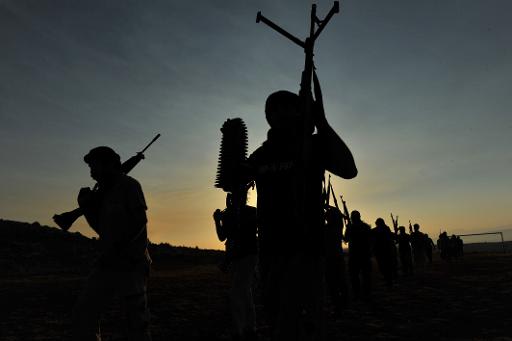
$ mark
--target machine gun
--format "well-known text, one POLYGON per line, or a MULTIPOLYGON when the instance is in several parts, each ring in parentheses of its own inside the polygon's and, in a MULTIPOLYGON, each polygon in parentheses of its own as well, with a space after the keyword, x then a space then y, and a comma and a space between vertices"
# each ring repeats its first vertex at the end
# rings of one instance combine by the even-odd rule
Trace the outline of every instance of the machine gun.
MULTIPOLYGON (((329 173, 329 179, 324 188, 325 202, 325 207, 328 208, 330 203, 331 185, 331 176, 329 173)), ((325 180, 324 178, 324 182, 325 184, 325 180)))
MULTIPOLYGON (((305 58, 304 69, 302 73, 299 94, 302 109, 303 137, 298 148, 299 154, 300 173, 297 179, 297 190, 302 186, 303 191, 298 191, 299 196, 296 211, 299 215, 306 211, 305 203, 306 193, 306 169, 310 162, 312 151, 312 138, 311 133, 312 121, 312 101, 311 84, 314 66, 313 59, 314 44, 320 34, 334 14, 339 12, 339 2, 335 1, 333 6, 323 21, 316 16, 316 4, 312 4, 310 20, 310 25, 309 36, 303 41, 283 29, 265 17, 259 12, 257 13, 256 24, 261 21, 299 46, 304 50, 305 58)), ((321 96, 318 81, 315 76, 315 95, 318 95, 317 102, 321 103, 321 96)), ((304 223, 302 227, 302 232, 305 233, 307 228, 304 223)), ((306 222, 302 217, 298 217, 300 221, 306 222)))
MULTIPOLYGON (((69 230, 69 229, 78 218, 84 214, 81 208, 76 208, 74 210, 60 214, 55 214, 53 217, 54 222, 62 229, 65 231, 69 230)), ((121 168, 122 173, 127 174, 144 158, 144 152, 162 135, 157 134, 146 147, 124 162, 122 163, 121 168)), ((93 193, 98 191, 98 184, 96 184, 93 189, 93 193)))
MULTIPOLYGON (((237 230, 241 229, 242 210, 245 206, 247 193, 250 188, 254 188, 254 181, 252 181, 246 164, 247 160, 247 151, 248 143, 247 128, 244 121, 240 118, 235 118, 231 119, 227 119, 223 124, 221 129, 222 137, 219 154, 216 178, 214 186, 223 190, 227 193, 226 204, 234 213, 234 220, 229 228, 237 230)), ((236 242, 229 248, 227 243, 231 237, 229 232, 223 224, 223 216, 227 213, 227 209, 223 211, 216 210, 214 216, 218 238, 222 241, 228 239, 226 243, 226 255, 223 261, 219 266, 222 272, 226 272, 233 257, 232 253, 236 252, 233 248, 239 247, 236 242)))

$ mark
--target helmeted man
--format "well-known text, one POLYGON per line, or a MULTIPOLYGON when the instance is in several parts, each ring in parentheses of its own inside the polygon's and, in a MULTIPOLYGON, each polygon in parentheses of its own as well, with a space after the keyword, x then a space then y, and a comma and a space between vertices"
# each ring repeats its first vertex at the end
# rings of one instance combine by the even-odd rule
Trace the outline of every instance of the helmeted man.
POLYGON ((116 295, 120 296, 124 304, 126 315, 126 325, 125 332, 128 339, 134 341, 151 340, 149 329, 149 312, 147 302, 147 282, 151 260, 148 251, 146 204, 140 184, 134 179, 122 173, 119 155, 109 147, 101 146, 93 149, 84 157, 84 161, 89 165, 91 177, 98 182, 97 189, 81 188, 78 197, 78 203, 90 227, 98 233, 101 250, 100 256, 83 289, 73 309, 73 340, 101 340, 99 329, 100 315, 116 295))

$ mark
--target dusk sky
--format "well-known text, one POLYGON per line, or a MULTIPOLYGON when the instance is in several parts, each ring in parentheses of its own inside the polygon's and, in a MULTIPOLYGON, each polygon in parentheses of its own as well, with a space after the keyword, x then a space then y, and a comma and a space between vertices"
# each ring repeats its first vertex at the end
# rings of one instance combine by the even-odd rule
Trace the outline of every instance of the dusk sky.
MULTIPOLYGON (((307 35, 311 1, 171 0, 0 0, 0 137, 2 166, 0 170, 0 218, 54 226, 51 216, 75 208, 78 188, 95 185, 82 158, 93 146, 110 145, 126 160, 161 132, 161 138, 146 152, 146 159, 130 174, 141 182, 148 202, 149 237, 153 242, 221 249, 212 220, 213 210, 224 207, 225 192, 214 187, 222 124, 226 118, 241 117, 248 125, 250 153, 265 140, 268 127, 264 115, 264 101, 271 92, 282 89, 298 91, 305 56, 300 48, 255 19, 258 11, 302 39, 307 35)), ((336 195, 343 194, 350 209, 358 209, 369 224, 382 216, 390 226, 389 213, 398 215, 401 223, 416 222, 436 240, 440 228, 454 234, 512 229, 512 2, 507 0, 370 1, 346 0, 323 32, 316 45, 315 61, 322 86, 328 121, 352 150, 360 174, 353 180, 333 179, 336 195)), ((71 230, 94 236, 82 218, 71 230)), ((327 14, 333 1, 317 1, 320 18, 327 14)), ((251 191, 251 204, 255 204, 256 193, 251 191)))

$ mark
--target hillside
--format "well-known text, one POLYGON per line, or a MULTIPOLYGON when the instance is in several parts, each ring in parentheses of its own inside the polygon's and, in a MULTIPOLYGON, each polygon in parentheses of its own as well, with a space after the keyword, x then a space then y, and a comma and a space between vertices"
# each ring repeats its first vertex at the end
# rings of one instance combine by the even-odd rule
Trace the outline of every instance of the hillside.
MULTIPOLYGON (((1 276, 64 274, 85 274, 90 268, 99 253, 99 243, 97 239, 85 237, 78 232, 66 232, 54 227, 44 226, 36 222, 32 224, 0 219, 0 267, 2 271, 1 276)), ((223 251, 197 249, 166 244, 156 244, 150 243, 149 250, 155 266, 162 267, 177 267, 189 264, 215 264, 220 263, 224 255, 223 251)))

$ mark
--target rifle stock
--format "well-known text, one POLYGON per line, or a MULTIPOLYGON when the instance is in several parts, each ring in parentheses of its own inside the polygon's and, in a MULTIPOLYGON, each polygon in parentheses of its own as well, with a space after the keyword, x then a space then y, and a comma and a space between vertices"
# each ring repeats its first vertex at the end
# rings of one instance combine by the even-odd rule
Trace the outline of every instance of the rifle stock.
POLYGON ((336 198, 336 196, 333 189, 332 184, 330 181, 329 184, 332 194, 335 205, 338 210, 339 210, 339 207, 338 202, 336 198))

